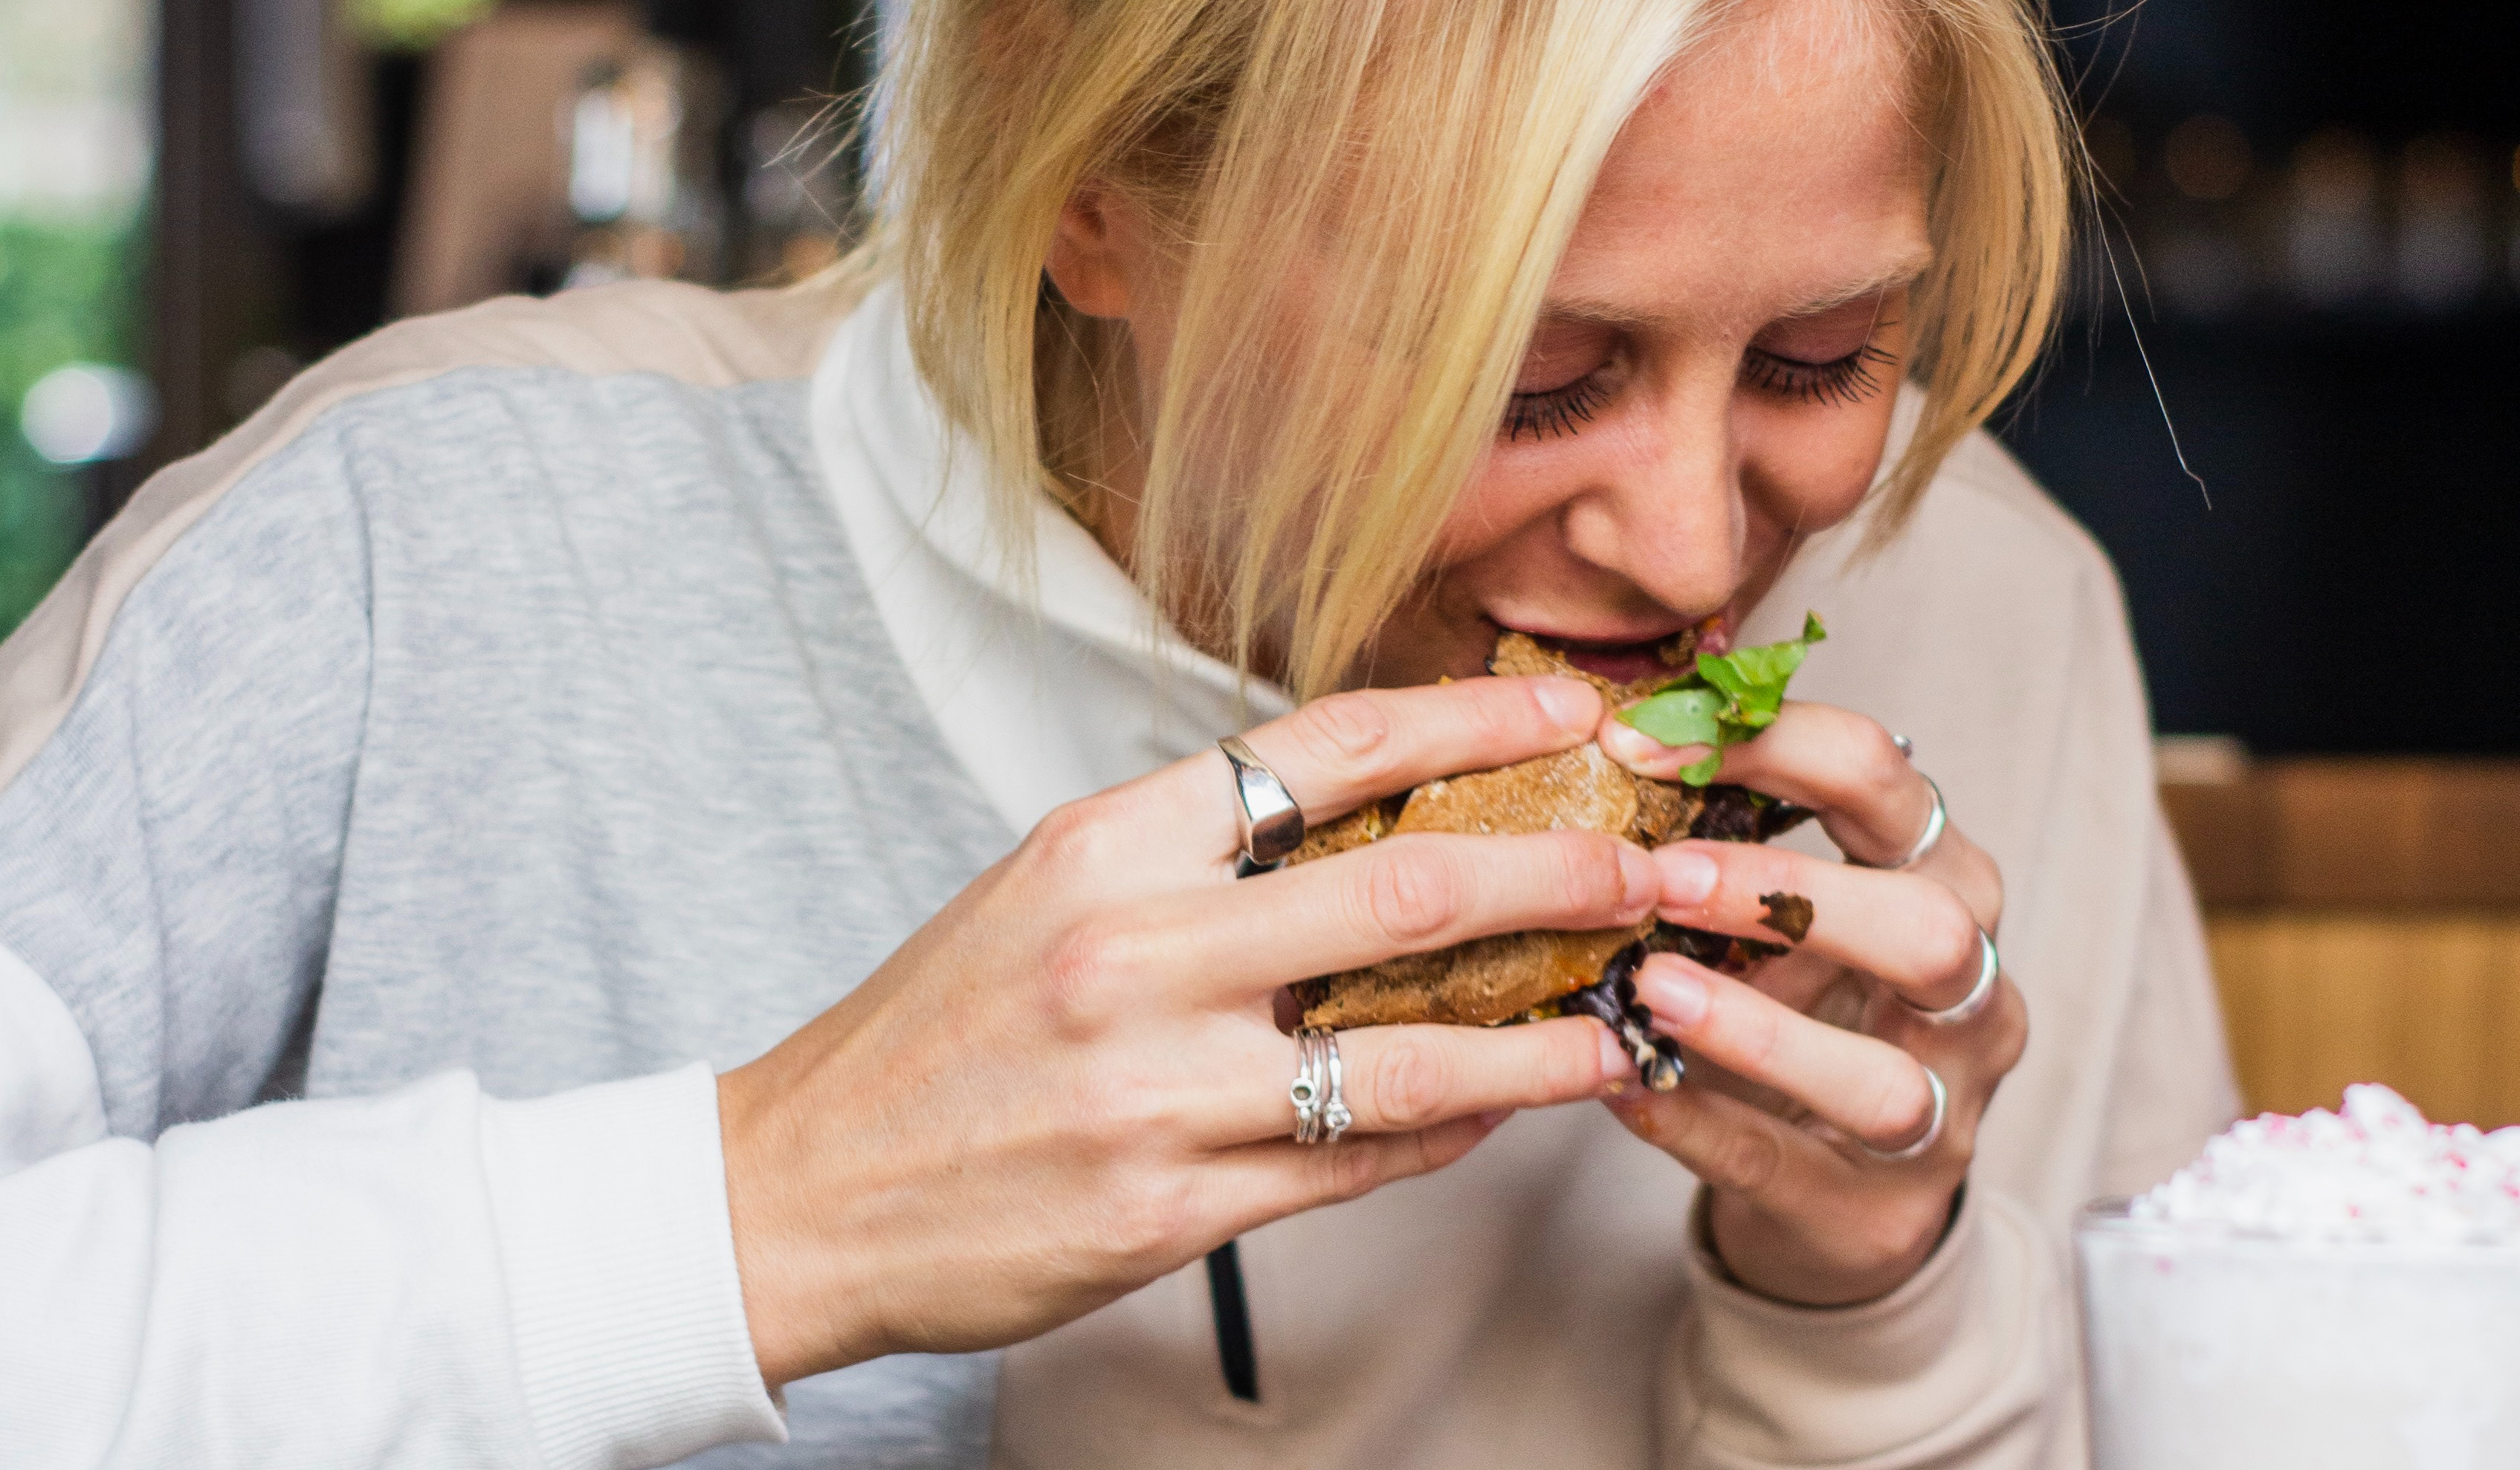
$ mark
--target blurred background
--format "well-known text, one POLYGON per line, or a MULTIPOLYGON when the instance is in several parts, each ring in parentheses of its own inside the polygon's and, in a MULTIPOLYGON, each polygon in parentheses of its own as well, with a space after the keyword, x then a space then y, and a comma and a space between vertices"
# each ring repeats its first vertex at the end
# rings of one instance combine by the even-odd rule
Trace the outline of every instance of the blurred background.
MULTIPOLYGON (((2206 902, 2237 1064, 2256 1107, 2330 1105, 2347 1080, 2388 1080, 2439 1117, 2497 1125, 2520 1120, 2520 5, 2444 2, 2407 13, 2329 0, 2053 0, 2101 194, 2080 293, 2048 371, 1999 423, 2007 443, 2110 551, 2122 572, 2160 731, 2164 796, 2206 902)), ((857 164, 831 144, 833 101, 865 83, 881 30, 877 0, 0 0, 0 632, 15 624, 151 468, 207 444, 318 356, 400 315, 639 275, 736 285, 793 279, 832 260, 848 230, 857 164)))

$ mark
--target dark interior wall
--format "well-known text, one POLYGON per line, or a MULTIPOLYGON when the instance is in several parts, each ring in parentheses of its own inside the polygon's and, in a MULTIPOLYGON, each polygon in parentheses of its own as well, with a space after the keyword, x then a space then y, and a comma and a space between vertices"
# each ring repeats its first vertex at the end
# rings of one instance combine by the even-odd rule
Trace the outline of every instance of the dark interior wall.
POLYGON ((2106 206, 2129 301, 2088 261, 2088 291, 2045 377, 2002 428, 2017 453, 2105 545, 2121 568, 2161 729, 2234 734, 2266 752, 2520 752, 2520 614, 2511 567, 2520 563, 2520 299, 2515 298, 2513 149, 2520 125, 2520 5, 2433 5, 2414 10, 2257 0, 2182 0, 2107 21, 2093 0, 2059 5, 2088 107, 2132 154, 2106 206), (2381 285, 2348 300, 2311 304, 2283 288, 2274 248, 2287 169, 2306 139, 2338 129, 2365 140, 2383 169, 2377 223, 2384 240, 2406 222, 2398 188, 2408 146, 2429 138, 2477 161, 2490 268, 2480 288, 2452 304, 2414 304, 2381 285), (2252 154, 2252 182, 2229 202, 2208 207, 2182 199, 2163 180, 2166 142, 2179 123, 2207 112, 2234 122, 2252 154), (2221 232, 2243 275, 2230 294, 2203 305, 2180 299, 2165 269, 2194 231, 2221 232), (2173 453, 2166 416, 2206 490, 2184 476, 2173 453), (2161 386, 2157 403, 2130 315, 2161 386))

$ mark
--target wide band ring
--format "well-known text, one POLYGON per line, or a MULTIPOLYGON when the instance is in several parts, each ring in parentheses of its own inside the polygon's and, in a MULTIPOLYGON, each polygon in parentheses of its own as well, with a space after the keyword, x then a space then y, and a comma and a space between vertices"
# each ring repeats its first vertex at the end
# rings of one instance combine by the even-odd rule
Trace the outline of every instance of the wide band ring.
POLYGON ((1947 1027, 1965 1023, 1983 1010, 1995 992, 2001 969, 2000 956, 1992 938, 1982 927, 1979 931, 1981 963, 1978 975, 1968 994, 1953 1005, 1939 1009, 1928 1009, 1902 999, 1918 1020, 1930 1025, 1947 1027))
POLYGON ((1293 1139, 1300 1144, 1336 1143, 1354 1121, 1343 1097, 1343 1070, 1335 1034, 1330 1028, 1314 1026, 1299 1029, 1294 1036, 1298 1048, 1298 1068, 1288 1093, 1296 1114, 1293 1139))
POLYGON ((1938 1142, 1945 1129, 1948 1105, 1947 1087, 1933 1068, 1925 1067, 1924 1071, 1931 1096, 1931 1115, 1923 1134, 1913 1141, 1896 1150, 1878 1150, 1857 1138, 1857 1145, 1867 1156, 1881 1162, 1907 1162, 1921 1157, 1938 1142))
POLYGON ((1228 736, 1217 742, 1232 768, 1235 782, 1237 823, 1242 872, 1265 870, 1279 865, 1301 845, 1306 832, 1301 811, 1283 782, 1238 736, 1228 736))
POLYGON ((1922 831, 1901 858, 1891 862, 1873 863, 1850 856, 1847 860, 1851 866, 1886 870, 1898 870, 1912 868, 1925 859, 1941 841, 1948 824, 1947 808, 1938 784, 1922 772, 1916 772, 1930 789, 1932 804, 1922 831))

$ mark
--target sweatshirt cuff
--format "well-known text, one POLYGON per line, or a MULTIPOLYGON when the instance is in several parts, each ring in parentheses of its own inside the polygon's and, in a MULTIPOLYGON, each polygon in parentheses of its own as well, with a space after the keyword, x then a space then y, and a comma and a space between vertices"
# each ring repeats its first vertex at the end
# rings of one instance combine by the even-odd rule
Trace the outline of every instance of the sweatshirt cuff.
POLYGON ((1931 1447, 1967 1446, 2036 1410, 2059 1368, 2049 1343, 2056 1303, 2033 1234, 2020 1229, 1978 1190, 1971 1189, 1938 1248, 1918 1273, 1885 1298, 1847 1308, 1802 1308, 1758 1296, 1734 1283, 1704 1242, 1704 1191, 1691 1213, 1690 1283, 1696 1308, 1681 1357, 1688 1375, 1682 1396, 1709 1463, 1732 1465, 1903 1463, 1931 1447))
POLYGON ((481 1104, 482 1159, 502 1258, 522 1392, 544 1464, 562 1470, 667 1463, 720 1443, 786 1440, 786 1426, 760 1376, 745 1317, 727 1203, 715 1077, 704 1063, 672 1072, 575 1090, 538 1100, 481 1104))

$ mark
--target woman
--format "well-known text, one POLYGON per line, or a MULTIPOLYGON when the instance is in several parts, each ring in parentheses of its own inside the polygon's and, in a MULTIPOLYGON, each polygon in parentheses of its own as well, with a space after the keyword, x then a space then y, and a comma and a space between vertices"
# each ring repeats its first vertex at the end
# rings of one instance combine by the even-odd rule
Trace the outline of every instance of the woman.
POLYGON ((2040 38, 2009 0, 1454 0, 1428 7, 1275 0, 963 0, 917 14, 895 69, 882 228, 837 281, 775 296, 639 286, 400 326, 309 375, 238 434, 152 484, 0 657, 0 1424, 32 1463, 767 1463, 2040 1464, 2077 1458, 2059 1221, 2078 1198, 2174 1164, 2229 1109, 2190 905, 2149 796, 2140 696, 2105 565, 1973 427, 2031 365, 2063 260, 2067 167, 2040 38), (1756 640, 1815 606, 1833 626, 1787 713, 1723 775, 1815 807, 1836 849, 1634 848, 1590 834, 1404 840, 1238 883, 1235 789, 1213 741, 1238 730, 1311 823, 1418 781, 1598 738, 1649 775, 1695 758, 1634 736, 1577 681, 1469 678, 1501 626, 1618 676, 1700 619, 1756 640), (1680 1091, 1647 1095, 1596 1022, 1343 1033, 1347 1136, 1299 1144, 1273 996, 1288 981, 1481 933, 1666 918, 1746 934, 1778 885, 1817 900, 1810 941, 1746 983, 1658 958, 1639 991, 1699 1063, 1680 1091), (1197 1263, 1237 1237, 1253 1362, 1238 1365, 1237 1300, 1197 1263), (2042 1022, 2025 1061, 2023 997, 1987 968, 1998 924, 2042 1022))

